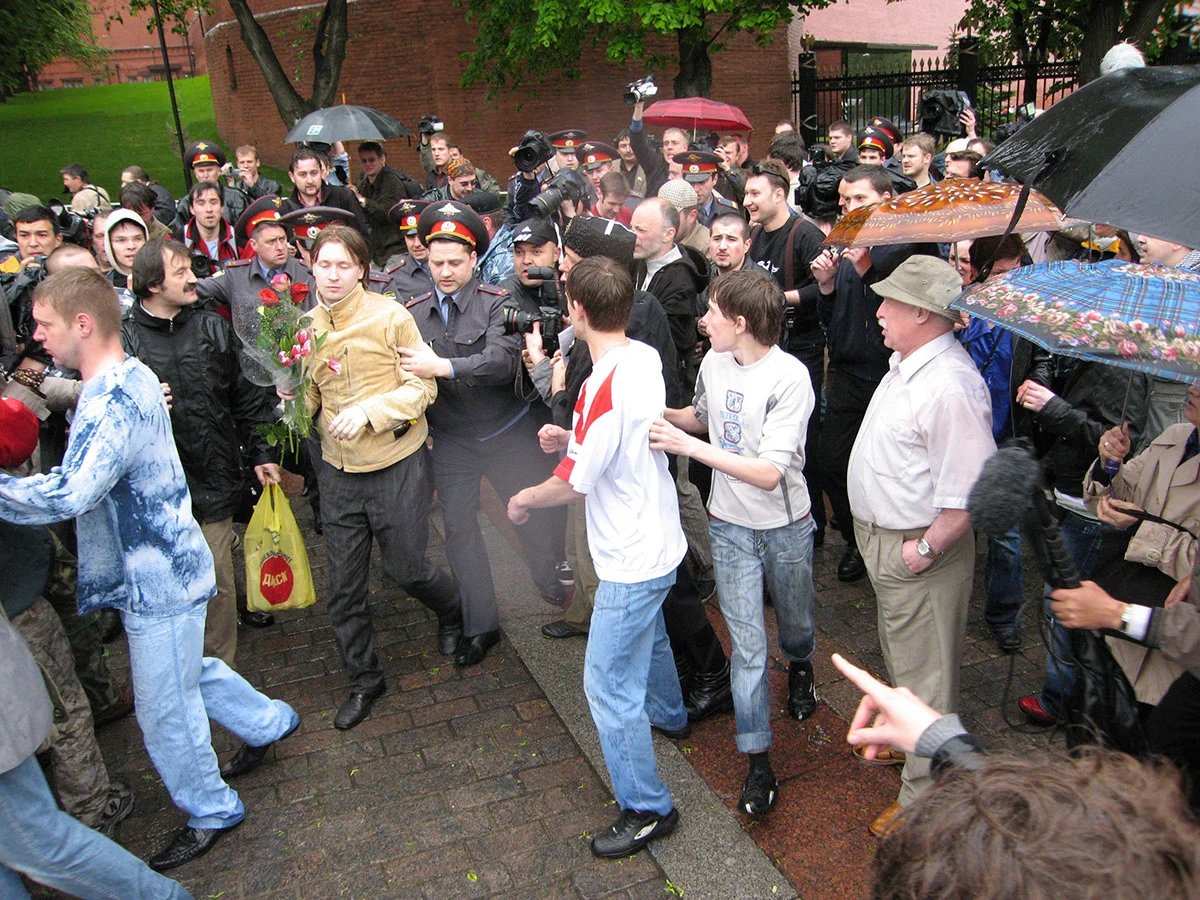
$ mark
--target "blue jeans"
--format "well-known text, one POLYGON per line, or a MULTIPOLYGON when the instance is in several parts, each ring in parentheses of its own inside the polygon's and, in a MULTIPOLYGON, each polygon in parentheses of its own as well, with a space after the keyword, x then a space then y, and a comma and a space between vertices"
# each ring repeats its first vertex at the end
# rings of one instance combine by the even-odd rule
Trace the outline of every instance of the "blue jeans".
POLYGON ((128 639, 136 715, 150 757, 175 805, 189 814, 190 828, 230 828, 244 818, 244 808, 237 794, 220 777, 217 756, 211 744, 210 718, 253 746, 263 746, 278 739, 298 722, 298 715, 286 702, 266 698, 221 660, 202 656, 206 608, 202 604, 185 613, 161 618, 124 613, 123 620, 128 639))
POLYGON ((984 577, 986 598, 984 610, 985 620, 993 631, 1000 632, 1019 629, 1019 615, 1023 597, 1023 569, 1021 536, 1019 527, 1015 527, 1001 536, 988 536, 984 577))
POLYGON ((789 661, 809 661, 815 648, 814 611, 815 591, 812 576, 813 536, 815 525, 811 515, 801 520, 775 529, 756 530, 709 518, 715 577, 722 615, 728 627, 732 644, 732 688, 736 725, 736 742, 739 752, 754 753, 767 750, 771 744, 767 638, 764 622, 763 583, 765 578, 777 614, 780 644, 789 661))
POLYGON ((675 580, 675 571, 653 580, 628 584, 601 581, 595 596, 585 660, 584 688, 619 807, 665 815, 674 807, 670 792, 658 776, 650 727, 651 723, 670 731, 684 728, 687 718, 674 659, 665 629, 661 606, 675 580))
MULTIPOLYGON (((1113 545, 1124 542, 1126 535, 1125 531, 1095 520, 1091 520, 1066 510, 1060 524, 1060 529, 1067 551, 1075 565, 1081 579, 1091 578, 1098 564, 1111 554, 1113 545)), ((1059 717, 1066 710, 1073 692, 1077 673, 1073 664, 1068 632, 1055 618, 1051 610, 1050 589, 1047 584, 1042 607, 1050 629, 1050 651, 1048 655, 1046 676, 1041 698, 1043 708, 1052 716, 1059 717)))
POLYGON ((164 900, 188 900, 191 896, 180 884, 149 869, 147 865, 107 837, 89 828, 59 809, 35 757, 31 755, 14 769, 0 774, 0 898, 29 898, 20 876, 74 896, 93 898, 164 900))

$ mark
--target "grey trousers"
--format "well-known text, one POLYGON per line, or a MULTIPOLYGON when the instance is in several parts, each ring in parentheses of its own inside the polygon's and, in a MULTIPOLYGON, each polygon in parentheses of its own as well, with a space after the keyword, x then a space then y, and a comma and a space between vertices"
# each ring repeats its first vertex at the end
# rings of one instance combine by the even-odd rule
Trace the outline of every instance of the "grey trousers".
MULTIPOLYGON (((925 530, 892 531, 854 520, 855 533, 878 604, 878 635, 891 684, 906 687, 941 713, 957 712, 962 651, 975 565, 974 534, 972 530, 933 561, 932 566, 915 576, 901 558, 902 543, 921 536, 925 530)), ((909 753, 901 776, 900 805, 908 805, 931 786, 930 761, 909 753)))
POLYGON ((428 452, 425 447, 386 469, 364 473, 348 473, 316 457, 315 464, 321 495, 321 517, 330 566, 331 587, 327 605, 332 628, 353 690, 370 691, 384 681, 383 669, 374 650, 372 622, 367 588, 372 537, 379 543, 385 570, 405 591, 437 615, 440 623, 457 619, 461 605, 454 579, 426 558, 432 483, 428 452))

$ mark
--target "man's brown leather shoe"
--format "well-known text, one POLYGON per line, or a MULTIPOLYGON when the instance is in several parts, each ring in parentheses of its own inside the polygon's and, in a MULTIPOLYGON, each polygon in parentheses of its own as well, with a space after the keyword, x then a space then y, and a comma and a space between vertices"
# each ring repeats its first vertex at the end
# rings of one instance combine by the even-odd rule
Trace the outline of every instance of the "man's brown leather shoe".
POLYGON ((903 808, 898 802, 893 802, 870 823, 869 828, 872 835, 878 838, 883 838, 889 835, 895 827, 895 821, 903 808))

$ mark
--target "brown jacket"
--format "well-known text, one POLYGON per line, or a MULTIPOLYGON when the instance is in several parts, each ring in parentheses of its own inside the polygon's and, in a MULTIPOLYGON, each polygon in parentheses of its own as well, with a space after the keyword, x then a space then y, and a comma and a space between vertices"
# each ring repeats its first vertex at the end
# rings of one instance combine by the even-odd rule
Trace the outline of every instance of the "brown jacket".
MULTIPOLYGON (((1186 442, 1193 429, 1192 425, 1183 423, 1170 426, 1142 452, 1123 465, 1108 489, 1094 481, 1091 467, 1084 481, 1084 496, 1090 508, 1095 509, 1101 496, 1107 495, 1134 503, 1149 512, 1178 523, 1196 533, 1200 533, 1200 455, 1180 465, 1186 442)), ((1129 562, 1152 566, 1177 581, 1192 573, 1197 561, 1197 540, 1188 535, 1162 523, 1141 522, 1129 544, 1125 558, 1129 562)), ((1167 689, 1183 670, 1164 653, 1119 639, 1109 638, 1109 645, 1134 687, 1139 701, 1156 705, 1167 689)), ((1138 598, 1119 598, 1136 604, 1138 598)))
POLYGON ((428 431, 424 410, 436 400, 437 390, 434 379, 423 379, 402 370, 398 347, 416 347, 423 341, 411 314, 397 302, 359 287, 330 308, 320 303, 312 311, 314 334, 326 337, 321 347, 315 351, 310 368, 312 379, 307 395, 308 406, 318 418, 322 455, 327 463, 348 472, 372 472, 388 467, 414 453, 424 444, 428 431), (367 414, 368 424, 352 441, 339 441, 329 436, 328 426, 343 409, 357 405, 367 414), (415 423, 398 439, 393 430, 407 422, 415 423))

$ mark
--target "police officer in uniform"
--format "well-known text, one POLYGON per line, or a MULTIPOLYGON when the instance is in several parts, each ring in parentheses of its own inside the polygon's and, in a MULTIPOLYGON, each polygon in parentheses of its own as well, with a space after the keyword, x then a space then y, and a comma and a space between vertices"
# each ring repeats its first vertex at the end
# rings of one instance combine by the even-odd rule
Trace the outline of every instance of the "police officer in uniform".
MULTIPOLYGON (((236 223, 249 205, 249 199, 241 190, 224 183, 220 177, 221 171, 226 164, 226 156, 221 147, 214 142, 202 140, 190 144, 186 149, 184 155, 185 165, 192 170, 193 176, 197 182, 207 181, 217 184, 222 199, 223 215, 231 225, 236 223)), ((182 231, 192 216, 189 197, 185 196, 178 201, 177 206, 176 230, 182 231)))
POLYGON ((286 274, 293 283, 306 283, 310 288, 309 298, 313 297, 311 275, 307 267, 292 255, 287 227, 280 223, 284 202, 280 197, 271 195, 260 198, 248 207, 235 226, 236 235, 252 252, 253 256, 228 263, 224 269, 197 283, 197 294, 200 301, 211 309, 223 307, 229 310, 258 309, 260 291, 270 287, 270 280, 278 274, 286 274))
POLYGON ((285 208, 291 207, 291 211, 282 213, 278 221, 293 232, 295 246, 305 267, 310 265, 309 248, 324 229, 332 224, 341 224, 358 229, 358 219, 354 213, 340 207, 330 207, 320 206, 295 208, 289 199, 284 198, 285 208))
MULTIPOLYGON (((437 378, 438 400, 427 411, 433 442, 433 470, 444 519, 447 558, 462 594, 463 638, 454 660, 457 667, 477 665, 501 637, 495 590, 478 520, 481 477, 486 476, 504 503, 518 491, 547 478, 555 461, 539 449, 536 424, 529 414, 529 404, 518 399, 514 385, 522 342, 520 334, 505 334, 502 309, 508 300, 504 289, 481 283, 474 273, 479 254, 488 250, 488 232, 477 214, 460 202, 444 201, 429 205, 419 216, 417 234, 428 248, 434 291, 407 304, 427 345, 401 349, 402 367, 416 376, 437 378)), ((555 566, 563 557, 564 521, 562 513, 535 518, 517 529, 539 591, 551 602, 560 602, 561 592, 555 566)))
POLYGON ((680 166, 683 179, 692 185, 696 192, 699 200, 697 222, 707 228, 716 217, 727 212, 740 212, 739 205, 721 194, 717 187, 719 182, 724 176, 720 169, 722 158, 713 152, 698 150, 690 150, 673 156, 672 163, 680 166))
POLYGON ((417 225, 420 214, 429 204, 428 200, 404 199, 394 205, 388 212, 389 221, 397 227, 405 242, 408 251, 390 257, 382 272, 371 274, 372 289, 380 293, 393 296, 398 301, 406 304, 414 298, 427 295, 433 291, 433 283, 428 266, 429 251, 417 236, 417 225))
POLYGON ((555 151, 555 157, 549 161, 549 168, 555 173, 564 168, 577 169, 579 164, 577 153, 578 149, 587 138, 587 133, 578 129, 567 129, 547 135, 555 151))

